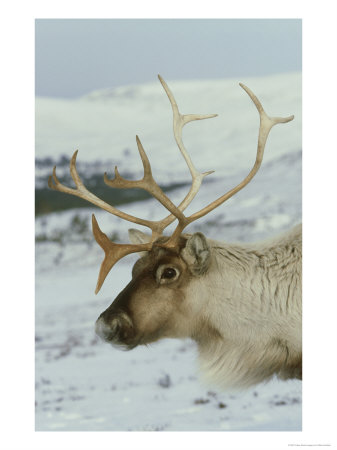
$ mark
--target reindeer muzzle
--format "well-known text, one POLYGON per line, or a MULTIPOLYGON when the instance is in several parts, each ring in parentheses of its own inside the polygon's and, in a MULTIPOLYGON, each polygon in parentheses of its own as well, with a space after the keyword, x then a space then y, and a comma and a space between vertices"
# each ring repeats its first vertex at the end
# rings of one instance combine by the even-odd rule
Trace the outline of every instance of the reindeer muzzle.
POLYGON ((129 340, 133 338, 133 327, 131 319, 124 313, 117 313, 107 319, 106 318, 103 312, 97 320, 95 326, 95 331, 98 336, 104 341, 112 344, 124 346, 129 344, 129 340))

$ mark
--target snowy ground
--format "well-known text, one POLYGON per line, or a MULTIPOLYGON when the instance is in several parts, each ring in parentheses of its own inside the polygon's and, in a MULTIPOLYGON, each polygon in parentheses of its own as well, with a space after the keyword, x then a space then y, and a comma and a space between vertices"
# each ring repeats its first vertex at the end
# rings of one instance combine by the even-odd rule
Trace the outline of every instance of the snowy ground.
MULTIPOLYGON (((195 344, 191 341, 167 340, 148 347, 137 348, 129 352, 122 352, 100 342, 94 335, 94 322, 128 281, 135 256, 128 256, 112 270, 98 296, 93 293, 102 256, 101 250, 91 238, 89 224, 92 208, 40 216, 36 222, 36 235, 45 234, 49 239, 36 245, 36 430, 65 431, 88 430, 115 431, 142 430, 167 431, 286 431, 301 430, 301 383, 297 381, 282 382, 275 380, 240 393, 220 392, 215 387, 203 385, 198 376, 195 344), (88 231, 79 236, 70 226, 75 216, 88 223, 88 231), (56 235, 63 238, 51 242, 56 235)), ((272 131, 266 150, 266 159, 257 177, 240 193, 194 227, 210 237, 231 241, 252 241, 271 236, 301 221, 301 162, 300 75, 293 74, 250 80, 241 80, 257 92, 267 111, 276 115, 296 114, 295 121, 272 131)), ((184 171, 173 174, 168 169, 179 165, 177 149, 168 154, 164 152, 165 143, 170 147, 172 138, 160 141, 162 119, 156 103, 163 96, 163 108, 170 108, 159 88, 148 85, 121 90, 109 96, 107 92, 94 94, 83 99, 65 102, 49 99, 37 99, 37 156, 52 155, 72 152, 66 148, 66 140, 72 136, 73 130, 86 134, 90 142, 91 154, 85 136, 78 146, 87 160, 108 157, 101 149, 114 147, 123 165, 123 143, 114 142, 113 147, 107 136, 114 136, 108 117, 100 121, 96 132, 87 128, 84 118, 92 109, 101 111, 101 116, 119 106, 120 121, 114 128, 129 120, 127 111, 134 107, 131 117, 134 122, 135 108, 140 110, 140 120, 132 131, 133 135, 144 127, 159 130, 148 134, 149 148, 158 148, 158 154, 149 155, 155 173, 178 182, 184 171), (64 108, 73 109, 74 116, 63 114, 64 108), (70 123, 64 124, 62 117, 67 117, 70 123)), ((237 183, 247 174, 254 159, 257 131, 256 122, 246 128, 245 118, 258 113, 244 102, 235 108, 232 116, 211 132, 194 124, 194 134, 186 135, 186 147, 195 149, 199 167, 203 170, 216 169, 213 180, 204 184, 191 209, 196 210, 237 183)), ((229 91, 230 80, 212 82, 176 83, 170 84, 183 110, 198 113, 221 112, 206 100, 208 92, 217 107, 219 95, 224 109, 237 105, 237 95, 229 91), (197 106, 201 98, 202 110, 197 106)), ((94 211, 104 232, 117 232, 120 240, 126 242, 127 225, 105 213, 94 211)), ((161 217, 163 212, 153 200, 128 205, 122 210, 144 217, 161 217)), ((184 189, 172 193, 171 198, 176 202, 184 196, 184 189)), ((233 82, 232 90, 241 90, 233 82)))

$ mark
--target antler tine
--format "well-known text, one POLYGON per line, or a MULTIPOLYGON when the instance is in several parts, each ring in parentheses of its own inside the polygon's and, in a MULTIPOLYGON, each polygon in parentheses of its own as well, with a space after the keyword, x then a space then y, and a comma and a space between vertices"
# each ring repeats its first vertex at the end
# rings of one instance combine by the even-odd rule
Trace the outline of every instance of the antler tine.
POLYGON ((129 254, 142 251, 149 251, 152 246, 152 242, 147 243, 143 244, 116 244, 111 241, 101 230, 98 224, 94 214, 92 216, 92 227, 94 236, 96 241, 100 246, 104 250, 105 256, 100 268, 98 279, 95 291, 95 294, 97 294, 101 288, 106 277, 112 268, 120 259, 129 254))
POLYGON ((112 180, 109 179, 106 172, 104 174, 104 181, 108 186, 121 189, 124 188, 144 188, 145 182, 149 183, 153 181, 152 172, 151 166, 147 156, 138 136, 136 134, 136 140, 138 148, 142 162, 144 170, 144 177, 140 180, 127 180, 120 175, 117 166, 115 166, 115 178, 112 180))
POLYGON ((191 174, 193 180, 201 178, 201 180, 206 176, 214 172, 215 171, 211 171, 203 173, 199 173, 196 169, 191 159, 184 146, 182 139, 182 129, 184 125, 192 121, 196 120, 200 120, 217 117, 217 114, 200 115, 194 114, 190 114, 184 115, 180 113, 177 103, 171 91, 166 83, 162 77, 159 74, 158 77, 168 97, 172 107, 173 115, 173 126, 174 136, 177 144, 187 164, 191 174))
MULTIPOLYGON (((48 184, 49 188, 65 193, 66 193, 74 195, 79 195, 76 193, 76 189, 70 188, 66 186, 63 185, 59 180, 56 175, 56 166, 53 167, 53 172, 52 176, 49 176, 48 180, 48 184)), ((77 173, 76 168, 76 158, 78 153, 78 149, 74 153, 70 162, 70 171, 72 178, 74 181, 77 188, 83 185, 77 173)))
POLYGON ((270 131, 273 126, 280 123, 286 123, 294 119, 294 115, 283 118, 281 117, 269 117, 264 110, 260 102, 254 93, 246 86, 241 83, 239 83, 249 96, 253 102, 257 109, 260 117, 260 123, 256 159, 253 167, 249 173, 238 185, 204 208, 188 217, 184 220, 180 220, 172 236, 166 244, 167 246, 172 247, 176 246, 179 237, 185 227, 194 221, 204 216, 219 206, 248 184, 258 171, 261 165, 267 139, 270 131))

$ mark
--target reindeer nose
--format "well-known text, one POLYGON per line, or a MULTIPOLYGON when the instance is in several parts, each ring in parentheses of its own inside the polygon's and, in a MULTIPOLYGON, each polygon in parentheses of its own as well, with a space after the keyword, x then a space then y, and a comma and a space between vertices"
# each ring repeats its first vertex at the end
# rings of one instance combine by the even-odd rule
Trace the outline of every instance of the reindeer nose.
POLYGON ((109 321, 109 323, 106 322, 104 318, 101 315, 97 320, 95 326, 95 331, 98 336, 103 340, 109 342, 113 340, 118 334, 121 327, 121 323, 119 318, 115 317, 109 321))

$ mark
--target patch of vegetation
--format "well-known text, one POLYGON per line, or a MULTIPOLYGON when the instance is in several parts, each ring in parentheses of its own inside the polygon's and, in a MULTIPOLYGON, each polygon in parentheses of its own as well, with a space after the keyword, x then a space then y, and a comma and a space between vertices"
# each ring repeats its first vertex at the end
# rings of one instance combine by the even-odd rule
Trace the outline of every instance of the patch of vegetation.
MULTIPOLYGON (((93 241, 92 231, 91 229, 90 222, 87 217, 83 217, 79 214, 74 214, 71 219, 70 223, 67 227, 60 229, 55 229, 49 232, 43 231, 36 235, 35 240, 37 243, 52 242, 60 244, 62 246, 69 242, 75 243, 80 242, 85 242, 89 245, 92 245, 93 241)), ((112 241, 115 242, 120 240, 119 233, 112 231, 111 233, 107 233, 108 238, 112 241)))
POLYGON ((83 218, 81 218, 78 214, 74 215, 71 221, 71 230, 76 233, 79 234, 83 234, 87 232, 88 232, 89 229, 87 220, 83 218))
POLYGON ((53 234, 49 236, 45 233, 38 234, 35 236, 35 240, 37 243, 46 242, 54 242, 63 245, 66 238, 69 233, 65 230, 56 230, 52 233, 53 234))
POLYGON ((158 381, 158 385, 163 388, 170 388, 172 386, 172 382, 170 376, 168 374, 164 374, 158 381))
POLYGON ((218 408, 222 409, 227 408, 227 405, 225 403, 221 402, 218 403, 218 408))
POLYGON ((206 404, 210 402, 210 400, 209 399, 199 398, 194 400, 194 404, 198 405, 201 404, 206 404))
POLYGON ((63 155, 61 155, 58 160, 54 160, 52 157, 36 158, 35 161, 36 168, 40 169, 47 168, 51 168, 51 170, 55 164, 59 167, 64 167, 69 166, 70 160, 69 156, 63 155))

